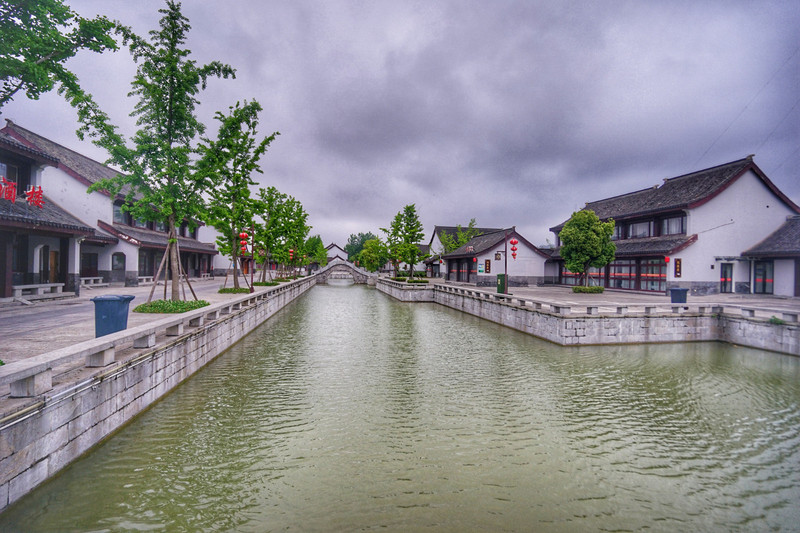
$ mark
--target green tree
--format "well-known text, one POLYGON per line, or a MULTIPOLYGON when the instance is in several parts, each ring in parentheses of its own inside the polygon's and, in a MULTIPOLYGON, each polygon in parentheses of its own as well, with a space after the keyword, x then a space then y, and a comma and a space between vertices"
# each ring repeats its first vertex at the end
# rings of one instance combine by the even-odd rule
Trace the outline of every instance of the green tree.
POLYGON ((311 237, 306 241, 304 248, 304 253, 308 258, 309 263, 317 263, 321 267, 327 266, 327 250, 324 245, 322 239, 319 235, 315 236, 311 237))
POLYGON ((374 272, 378 271, 389 259, 389 253, 385 243, 377 238, 366 240, 357 258, 359 264, 369 271, 374 272))
POLYGON ((206 87, 210 77, 234 77, 234 69, 217 61, 201 66, 188 59, 190 52, 183 45, 190 27, 188 21, 180 12, 180 4, 167 0, 167 9, 161 9, 160 29, 149 32, 153 43, 147 42, 127 30, 123 31, 124 42, 128 45, 135 61, 140 63, 133 81, 130 95, 140 98, 131 115, 136 115, 139 128, 133 138, 134 148, 128 148, 122 138, 108 129, 93 129, 94 124, 86 124, 97 144, 107 149, 111 155, 110 162, 118 164, 126 174, 113 179, 100 181, 90 187, 88 191, 107 190, 115 194, 126 191, 126 209, 136 218, 167 223, 169 238, 165 254, 172 281, 171 300, 180 300, 179 281, 180 267, 176 228, 184 221, 192 222, 201 217, 205 204, 201 195, 204 181, 196 179, 191 169, 191 156, 195 151, 193 144, 197 136, 204 132, 204 126, 196 117, 197 94, 206 87))
POLYGON ((262 281, 266 281, 266 275, 270 267, 273 256, 280 244, 285 219, 284 209, 287 196, 271 186, 266 189, 260 188, 255 204, 255 217, 253 221, 255 248, 258 262, 264 265, 262 272, 262 281))
POLYGON ((281 193, 274 186, 266 189, 260 188, 256 204, 254 227, 255 245, 260 261, 265 261, 267 270, 271 260, 286 266, 293 266, 302 263, 303 250, 311 227, 307 225, 308 215, 300 202, 291 196, 281 193), (290 249, 294 252, 290 260, 290 249))
POLYGON ((378 238, 370 232, 364 233, 359 232, 358 235, 351 234, 346 245, 344 246, 344 250, 348 255, 348 260, 353 261, 357 259, 366 242, 372 239, 378 238))
POLYGON ((232 258, 234 287, 238 289, 238 265, 240 253, 240 233, 245 230, 249 234, 254 232, 253 222, 255 206, 249 188, 255 184, 251 174, 261 172, 258 161, 278 134, 277 132, 257 142, 258 113, 263 109, 257 101, 245 102, 242 106, 238 101, 227 116, 218 111, 214 117, 221 122, 216 142, 205 138, 198 148, 201 157, 197 164, 197 177, 206 180, 205 189, 208 195, 208 205, 202 218, 220 233, 217 242, 220 252, 232 258))
POLYGON ((457 225, 456 230, 456 234, 452 235, 445 232, 441 232, 440 239, 443 247, 442 254, 446 254, 452 252, 465 244, 473 238, 481 234, 481 232, 475 227, 476 223, 476 219, 472 218, 465 230, 461 225, 457 225))
POLYGON ((611 238, 613 234, 615 224, 613 219, 603 223, 592 210, 582 210, 573 213, 559 234, 562 245, 560 251, 560 256, 564 259, 566 268, 572 272, 581 274, 584 281, 584 285, 588 285, 588 276, 586 275, 590 268, 602 268, 615 258, 616 247, 611 238))
POLYGON ((102 15, 90 20, 80 17, 60 0, 1 0, 0 5, 0 95, 0 108, 13 99, 17 92, 24 91, 28 98, 36 100, 43 94, 56 88, 74 107, 95 105, 90 96, 82 90, 75 75, 65 67, 66 62, 83 49, 99 53, 108 50, 117 50, 118 46, 112 34, 117 25, 102 15))
POLYGON ((396 214, 388 229, 381 228, 387 235, 387 246, 394 269, 398 271, 400 261, 409 265, 409 277, 413 276, 413 266, 425 256, 417 244, 424 236, 423 226, 416 212, 415 203, 406 206, 396 214))

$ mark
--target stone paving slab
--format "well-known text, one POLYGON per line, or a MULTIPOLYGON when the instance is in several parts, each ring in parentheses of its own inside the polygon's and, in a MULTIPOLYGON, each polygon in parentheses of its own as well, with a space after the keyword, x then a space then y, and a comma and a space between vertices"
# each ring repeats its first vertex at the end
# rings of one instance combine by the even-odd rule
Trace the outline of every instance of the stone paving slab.
MULTIPOLYGON (((95 338, 94 297, 108 295, 133 295, 135 299, 130 302, 127 325, 129 329, 165 318, 163 314, 133 313, 132 308, 146 301, 153 286, 127 287, 113 286, 88 289, 82 286, 80 296, 67 299, 40 301, 27 305, 17 302, 0 304, 0 359, 7 363, 48 352, 95 338)), ((212 304, 222 302, 242 295, 217 293, 225 278, 191 281, 197 297, 212 304)), ((153 296, 154 300, 163 298, 164 285, 158 285, 153 296)), ((190 291, 186 288, 187 299, 192 299, 190 291)), ((232 287, 232 281, 229 277, 226 287, 232 287)), ((268 287, 256 287, 257 292, 268 287)))

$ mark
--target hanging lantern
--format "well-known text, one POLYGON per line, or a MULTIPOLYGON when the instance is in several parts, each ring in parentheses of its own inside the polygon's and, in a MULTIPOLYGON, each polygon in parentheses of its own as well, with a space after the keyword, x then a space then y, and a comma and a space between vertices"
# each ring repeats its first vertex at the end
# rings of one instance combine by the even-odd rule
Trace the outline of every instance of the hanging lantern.
POLYGON ((512 257, 515 261, 517 255, 516 252, 512 252, 512 257))
POLYGON ((473 257, 473 262, 477 262, 477 258, 475 257, 473 257))
POLYGON ((511 248, 512 252, 516 252, 518 248, 517 247, 512 245, 511 248))
POLYGON ((242 246, 246 246, 247 245, 247 241, 243 239, 243 240, 240 241, 240 243, 242 246))
MULTIPOLYGON (((509 241, 512 246, 514 246, 516 245, 520 242, 516 239, 512 239, 509 241)), ((513 251, 516 248, 512 248, 513 251)))
POLYGON ((240 239, 246 239, 248 236, 249 235, 245 232, 241 232, 239 235, 240 239))
POLYGON ((664 259, 665 263, 669 263, 670 262, 670 258, 667 256, 665 256, 664 259))

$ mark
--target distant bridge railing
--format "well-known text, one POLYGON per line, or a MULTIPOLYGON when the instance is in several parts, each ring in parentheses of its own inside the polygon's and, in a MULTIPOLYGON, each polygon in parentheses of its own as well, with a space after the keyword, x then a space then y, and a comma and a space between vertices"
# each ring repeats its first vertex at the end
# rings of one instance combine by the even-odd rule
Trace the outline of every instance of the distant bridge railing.
POLYGON ((377 279, 377 275, 344 260, 337 258, 323 268, 316 272, 316 277, 317 283, 324 284, 330 279, 353 279, 355 283, 374 285, 377 279))

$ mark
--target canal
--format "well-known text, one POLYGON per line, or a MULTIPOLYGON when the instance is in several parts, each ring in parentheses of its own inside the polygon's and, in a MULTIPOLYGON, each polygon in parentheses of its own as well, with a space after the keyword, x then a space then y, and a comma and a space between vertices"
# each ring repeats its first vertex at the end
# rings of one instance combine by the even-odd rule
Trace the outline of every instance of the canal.
POLYGON ((434 304, 403 304, 364 286, 316 286, 117 434, 0 515, 0 531, 370 531, 798 531, 800 519, 800 359, 716 343, 635 346, 563 348, 434 304))

